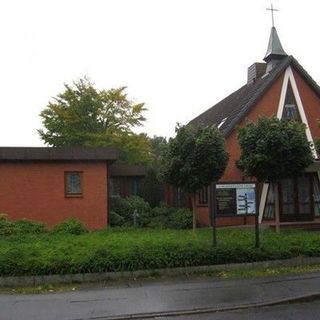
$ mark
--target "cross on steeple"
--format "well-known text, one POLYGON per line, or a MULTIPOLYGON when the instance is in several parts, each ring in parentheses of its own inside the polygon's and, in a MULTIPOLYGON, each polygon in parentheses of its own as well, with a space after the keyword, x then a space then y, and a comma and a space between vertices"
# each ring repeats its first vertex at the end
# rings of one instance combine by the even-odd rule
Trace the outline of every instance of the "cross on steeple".
POLYGON ((271 11, 272 19, 272 27, 274 27, 274 11, 280 11, 278 9, 274 9, 272 4, 271 3, 271 8, 267 8, 265 9, 271 11))

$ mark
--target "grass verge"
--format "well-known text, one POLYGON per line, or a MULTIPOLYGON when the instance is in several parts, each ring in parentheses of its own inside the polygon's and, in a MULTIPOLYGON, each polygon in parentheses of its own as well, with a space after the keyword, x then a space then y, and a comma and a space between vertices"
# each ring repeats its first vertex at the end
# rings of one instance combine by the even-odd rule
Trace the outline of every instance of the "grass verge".
POLYGON ((0 288, 0 294, 31 294, 54 293, 87 289, 99 288, 116 287, 127 286, 128 282, 132 283, 139 282, 146 283, 164 281, 200 280, 213 281, 219 279, 234 279, 255 278, 273 276, 305 274, 315 272, 320 272, 320 265, 306 265, 308 266, 285 267, 263 268, 254 268, 250 270, 238 269, 225 271, 207 272, 198 272, 182 274, 178 276, 176 275, 159 275, 155 273, 153 277, 122 278, 115 280, 110 280, 97 283, 84 283, 80 284, 76 283, 64 284, 63 285, 59 284, 51 285, 53 284, 44 284, 39 286, 25 287, 4 287, 0 288))

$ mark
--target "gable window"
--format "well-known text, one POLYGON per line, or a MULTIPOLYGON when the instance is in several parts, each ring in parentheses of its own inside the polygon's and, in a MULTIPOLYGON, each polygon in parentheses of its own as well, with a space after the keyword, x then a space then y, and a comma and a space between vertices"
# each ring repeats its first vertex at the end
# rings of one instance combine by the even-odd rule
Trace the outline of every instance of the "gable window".
POLYGON ((82 172, 76 171, 65 172, 65 196, 68 197, 82 197, 83 193, 82 184, 82 172))
POLYGON ((298 110, 297 105, 290 82, 288 82, 287 90, 286 94, 285 101, 282 118, 286 119, 295 120, 299 120, 300 122, 300 118, 298 110))

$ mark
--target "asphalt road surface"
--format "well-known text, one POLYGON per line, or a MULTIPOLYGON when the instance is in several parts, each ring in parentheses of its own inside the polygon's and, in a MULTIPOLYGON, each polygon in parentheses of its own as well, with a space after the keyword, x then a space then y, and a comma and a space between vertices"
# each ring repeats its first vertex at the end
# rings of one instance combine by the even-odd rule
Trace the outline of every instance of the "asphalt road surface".
MULTIPOLYGON (((0 320, 66 320, 113 319, 119 317, 130 319, 130 315, 135 315, 150 314, 149 319, 166 319, 171 312, 181 312, 191 310, 237 308, 238 306, 249 305, 266 304, 280 301, 283 303, 289 299, 305 297, 320 297, 320 272, 293 276, 280 276, 250 279, 225 280, 210 278, 190 280, 143 282, 136 281, 112 287, 96 288, 60 293, 18 295, 0 294, 0 320)), ((282 319, 320 319, 320 307, 318 301, 310 304, 314 309, 308 309, 308 304, 292 304, 267 308, 241 310, 230 312, 221 312, 175 317, 177 319, 281 319, 282 313, 286 315, 282 319), (270 314, 264 318, 261 316, 270 314)))
POLYGON ((228 312, 220 312, 204 314, 198 314, 190 316, 166 317, 156 317, 151 320, 320 320, 320 301, 313 301, 315 302, 293 304, 277 305, 279 306, 255 308, 243 310, 228 312))

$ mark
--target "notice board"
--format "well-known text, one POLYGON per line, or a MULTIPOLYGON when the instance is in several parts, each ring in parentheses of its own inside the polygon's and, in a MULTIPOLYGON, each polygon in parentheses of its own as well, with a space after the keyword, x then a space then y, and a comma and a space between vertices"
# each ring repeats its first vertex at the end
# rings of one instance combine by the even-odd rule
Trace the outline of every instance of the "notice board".
POLYGON ((235 215, 252 214, 256 214, 256 183, 217 183, 215 186, 214 197, 216 206, 216 211, 217 215, 235 215))

